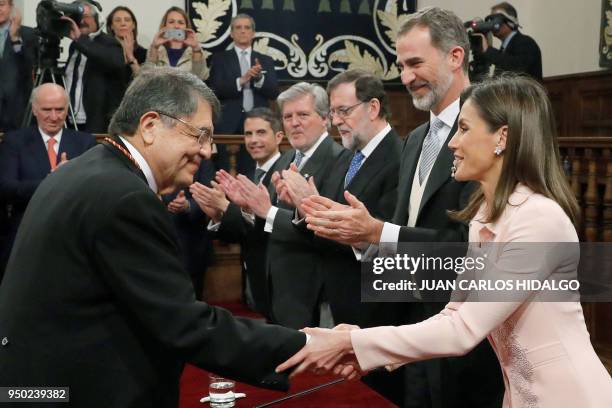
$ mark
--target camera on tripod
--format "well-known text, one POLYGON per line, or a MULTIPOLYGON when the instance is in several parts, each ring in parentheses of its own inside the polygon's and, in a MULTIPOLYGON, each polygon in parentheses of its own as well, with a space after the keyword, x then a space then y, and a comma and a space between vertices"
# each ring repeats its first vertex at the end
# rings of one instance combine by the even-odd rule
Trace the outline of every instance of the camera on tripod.
POLYGON ((61 18, 65 16, 70 18, 79 24, 84 12, 83 6, 79 3, 63 3, 53 0, 42 0, 38 5, 36 11, 36 21, 37 23, 36 32, 40 39, 39 44, 38 68, 53 68, 57 67, 57 60, 61 54, 60 41, 62 37, 68 36, 71 30, 71 23, 61 18))

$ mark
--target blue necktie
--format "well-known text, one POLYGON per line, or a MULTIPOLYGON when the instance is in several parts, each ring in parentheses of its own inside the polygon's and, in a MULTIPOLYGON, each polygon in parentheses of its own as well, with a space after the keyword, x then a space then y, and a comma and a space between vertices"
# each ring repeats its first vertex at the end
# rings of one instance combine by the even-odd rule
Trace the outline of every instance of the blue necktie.
POLYGON ((297 150, 295 154, 295 157, 293 162, 299 170, 300 169, 300 165, 305 155, 301 151, 297 150))
POLYGON ((345 177, 344 187, 346 188, 349 184, 358 171, 365 156, 358 149, 355 153, 345 177))

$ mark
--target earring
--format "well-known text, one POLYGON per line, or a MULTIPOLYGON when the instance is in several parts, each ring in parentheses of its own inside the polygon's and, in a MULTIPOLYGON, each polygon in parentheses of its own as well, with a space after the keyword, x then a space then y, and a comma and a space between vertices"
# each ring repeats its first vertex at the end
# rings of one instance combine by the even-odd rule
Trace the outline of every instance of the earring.
POLYGON ((451 177, 454 178, 455 178, 455 174, 457 169, 455 165, 452 165, 451 168, 451 177))
POLYGON ((501 147, 501 146, 497 145, 494 151, 494 153, 496 156, 500 156, 502 154, 503 150, 501 147))

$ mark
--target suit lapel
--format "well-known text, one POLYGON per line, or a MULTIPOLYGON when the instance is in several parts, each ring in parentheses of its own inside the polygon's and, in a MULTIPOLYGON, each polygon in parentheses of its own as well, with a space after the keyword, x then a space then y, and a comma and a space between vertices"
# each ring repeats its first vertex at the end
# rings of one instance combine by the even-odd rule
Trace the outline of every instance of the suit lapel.
POLYGON ((450 177, 452 164, 454 157, 452 152, 448 147, 448 143, 456 131, 457 127, 457 120, 456 120, 445 142, 444 143, 432 168, 422 198, 419 209, 419 213, 427 202, 450 177))
MULTIPOLYGON (((295 154, 295 150, 291 149, 283 154, 281 156, 274 164, 271 168, 269 172, 270 175, 276 171, 281 171, 289 168, 289 166, 292 161, 295 154)), ((277 199, 276 191, 273 185, 270 182, 267 186, 271 198, 271 202, 274 204, 277 199)), ((266 178, 268 175, 266 173, 266 178)))
POLYGON ((31 154, 30 156, 34 163, 34 166, 39 168, 41 174, 45 174, 50 173, 51 169, 47 152, 47 149, 38 128, 34 128, 32 132, 28 133, 28 139, 27 144, 31 154))
MULTIPOLYGON (((330 152, 330 148, 333 142, 330 136, 328 134, 317 148, 313 154, 308 160, 304 166, 299 172, 305 176, 310 175, 308 176, 318 175, 319 170, 324 166, 327 161, 330 152)), ((315 182, 319 187, 322 180, 315 179, 315 182)))
MULTIPOLYGON (((124 153, 119 149, 111 144, 106 142, 102 143, 117 159, 123 163, 128 167, 135 173, 148 185, 148 182, 142 170, 138 168, 134 162, 124 153)), ((129 152, 127 148, 123 143, 119 137, 112 137, 112 140, 121 146, 127 151, 129 152)))
POLYGON ((358 197, 366 188, 369 184, 372 177, 374 175, 382 169, 386 163, 385 158, 390 156, 390 151, 392 138, 397 136, 393 129, 389 132, 388 132, 359 169, 349 184, 347 189, 354 195, 358 197))

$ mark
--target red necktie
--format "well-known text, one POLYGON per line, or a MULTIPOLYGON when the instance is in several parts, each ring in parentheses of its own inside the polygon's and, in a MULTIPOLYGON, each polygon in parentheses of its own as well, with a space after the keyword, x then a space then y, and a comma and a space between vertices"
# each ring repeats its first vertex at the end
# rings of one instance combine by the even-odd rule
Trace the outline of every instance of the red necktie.
POLYGON ((58 142, 52 137, 48 140, 48 147, 47 151, 51 169, 53 172, 57 166, 57 154, 54 149, 54 145, 58 142))

